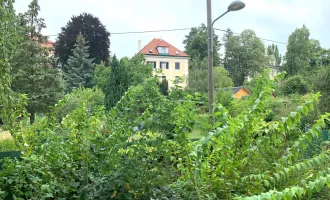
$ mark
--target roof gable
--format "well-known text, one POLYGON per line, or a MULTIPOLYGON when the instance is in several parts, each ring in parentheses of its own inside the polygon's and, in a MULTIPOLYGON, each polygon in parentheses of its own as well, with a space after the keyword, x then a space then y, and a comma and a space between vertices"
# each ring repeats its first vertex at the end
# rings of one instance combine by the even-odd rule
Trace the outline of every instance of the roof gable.
POLYGON ((138 54, 153 55, 163 55, 165 54, 160 54, 157 49, 157 47, 168 47, 168 56, 189 57, 188 56, 188 55, 182 51, 165 41, 165 40, 157 38, 155 38, 152 40, 138 52, 138 54))
POLYGON ((235 87, 227 88, 223 88, 224 91, 232 91, 233 94, 236 94, 240 89, 241 91, 241 89, 246 91, 246 94, 247 92, 250 96, 251 94, 251 92, 244 87, 240 86, 241 87, 235 87))

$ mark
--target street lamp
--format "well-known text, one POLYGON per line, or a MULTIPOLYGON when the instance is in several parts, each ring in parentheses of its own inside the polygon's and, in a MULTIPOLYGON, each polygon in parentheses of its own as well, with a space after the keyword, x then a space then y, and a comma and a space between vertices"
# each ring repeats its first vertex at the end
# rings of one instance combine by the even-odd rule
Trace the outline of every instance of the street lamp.
POLYGON ((228 13, 228 12, 241 10, 245 7, 245 3, 239 0, 233 1, 228 7, 226 12, 221 15, 213 21, 212 20, 212 15, 211 8, 212 10, 211 0, 207 0, 207 16, 208 36, 208 72, 209 78, 208 82, 209 86, 208 88, 209 92, 209 110, 210 116, 212 116, 214 103, 214 91, 213 70, 213 26, 216 21, 228 13))

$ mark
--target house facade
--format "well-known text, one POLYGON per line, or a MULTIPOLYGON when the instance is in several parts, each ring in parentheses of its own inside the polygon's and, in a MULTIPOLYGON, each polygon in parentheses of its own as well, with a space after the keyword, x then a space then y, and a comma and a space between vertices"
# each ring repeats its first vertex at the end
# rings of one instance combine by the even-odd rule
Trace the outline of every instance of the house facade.
POLYGON ((184 89, 187 85, 188 73, 188 65, 189 57, 187 54, 160 38, 154 38, 145 46, 141 49, 141 41, 139 41, 139 50, 138 54, 144 54, 145 57, 148 63, 152 64, 154 70, 153 74, 157 74, 157 71, 161 70, 162 72, 158 75, 161 82, 165 78, 169 84, 169 88, 173 87, 175 79, 181 79, 184 81, 178 85, 182 86, 184 89))
POLYGON ((281 70, 281 66, 271 65, 269 65, 270 75, 269 73, 270 79, 271 79, 273 80, 275 76, 278 76, 276 75, 280 74, 281 70))

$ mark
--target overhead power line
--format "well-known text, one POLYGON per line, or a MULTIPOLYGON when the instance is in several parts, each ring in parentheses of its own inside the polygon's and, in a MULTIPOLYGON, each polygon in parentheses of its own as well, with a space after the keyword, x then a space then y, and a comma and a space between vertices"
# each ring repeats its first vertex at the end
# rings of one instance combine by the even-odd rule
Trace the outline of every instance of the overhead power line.
MULTIPOLYGON (((272 42, 276 43, 285 44, 286 46, 287 43, 279 41, 268 39, 258 37, 254 37, 257 38, 261 40, 272 42)), ((224 32, 227 32, 227 30, 220 29, 216 28, 213 29, 216 30, 224 32)), ((231 32, 236 35, 242 35, 239 33, 231 32)))
MULTIPOLYGON (((180 31, 189 30, 192 28, 179 28, 177 29, 172 29, 154 30, 138 31, 120 32, 110 32, 111 35, 118 35, 135 34, 154 33, 157 32, 169 32, 180 31)), ((281 44, 285 44, 286 45, 287 43, 270 39, 263 38, 257 37, 255 37, 261 40, 277 43, 281 44)), ((227 32, 227 31, 222 29, 214 28, 214 30, 222 31, 223 32, 227 32)), ((236 35, 242 35, 239 33, 231 32, 236 35)), ((44 35, 47 36, 58 36, 56 35, 44 35)))

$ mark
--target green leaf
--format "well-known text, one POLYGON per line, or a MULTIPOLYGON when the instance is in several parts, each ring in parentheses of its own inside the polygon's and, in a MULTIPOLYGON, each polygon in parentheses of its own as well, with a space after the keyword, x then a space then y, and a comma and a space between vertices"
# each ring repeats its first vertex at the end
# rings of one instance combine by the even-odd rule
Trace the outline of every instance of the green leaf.
POLYGON ((304 104, 302 111, 303 114, 306 115, 308 114, 308 107, 305 105, 304 104))

